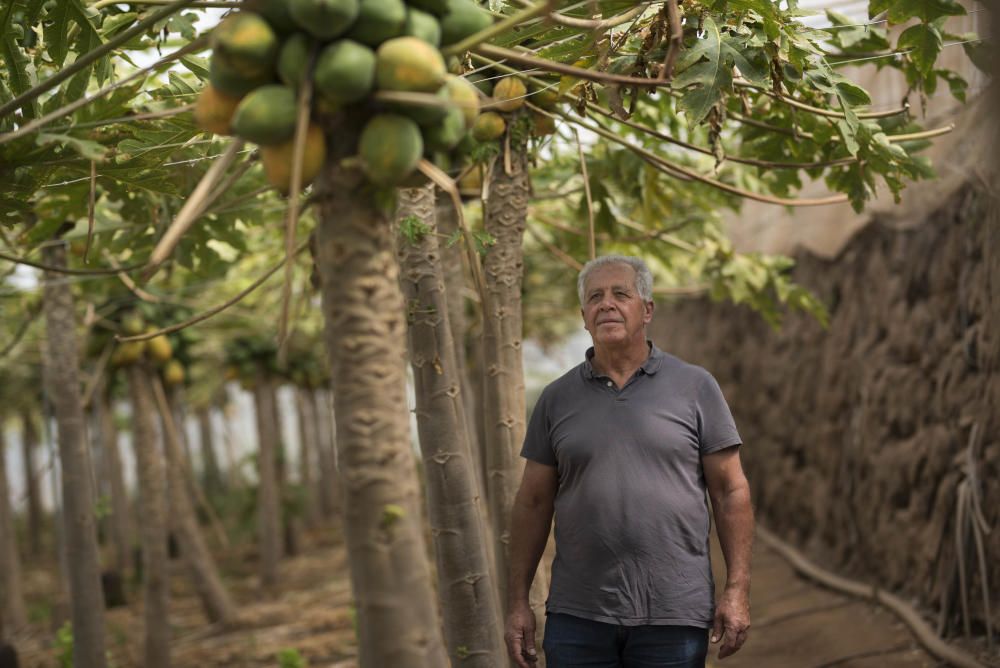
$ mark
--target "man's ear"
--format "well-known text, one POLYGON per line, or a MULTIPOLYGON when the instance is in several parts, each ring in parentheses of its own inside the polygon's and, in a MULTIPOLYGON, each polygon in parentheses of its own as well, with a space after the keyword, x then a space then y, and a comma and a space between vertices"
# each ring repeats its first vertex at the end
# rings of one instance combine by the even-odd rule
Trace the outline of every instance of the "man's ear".
POLYGON ((645 301, 644 312, 644 317, 643 319, 645 323, 651 322, 653 314, 655 307, 655 302, 651 300, 646 302, 645 301))

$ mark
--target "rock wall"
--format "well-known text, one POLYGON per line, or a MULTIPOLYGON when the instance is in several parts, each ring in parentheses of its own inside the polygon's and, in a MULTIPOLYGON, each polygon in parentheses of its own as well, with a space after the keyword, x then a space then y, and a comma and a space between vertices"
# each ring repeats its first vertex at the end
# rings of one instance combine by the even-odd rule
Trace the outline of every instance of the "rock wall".
POLYGON ((970 183, 953 194, 919 226, 899 231, 876 221, 865 228, 832 261, 800 253, 795 278, 827 302, 832 316, 828 330, 803 315, 790 316, 780 331, 774 331, 750 310, 699 300, 660 305, 651 328, 660 347, 708 368, 722 384, 745 441, 744 459, 760 521, 826 566, 910 598, 950 633, 962 632, 957 561, 963 561, 974 633, 982 633, 985 618, 980 573, 970 512, 960 512, 961 487, 976 488, 984 523, 994 530, 983 538, 994 630, 1000 625, 1000 216, 986 186, 970 183), (961 550, 957 547, 956 526, 966 533, 961 550))

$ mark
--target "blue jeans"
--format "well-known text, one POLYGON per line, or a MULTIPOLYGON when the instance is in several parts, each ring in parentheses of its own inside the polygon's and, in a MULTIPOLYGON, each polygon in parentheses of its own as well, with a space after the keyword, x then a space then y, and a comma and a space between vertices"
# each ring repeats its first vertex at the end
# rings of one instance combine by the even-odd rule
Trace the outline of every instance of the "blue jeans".
POLYGON ((561 613, 552 613, 547 616, 543 645, 547 668, 704 668, 708 648, 708 629, 688 626, 660 626, 656 625, 624 626, 589 620, 561 613))

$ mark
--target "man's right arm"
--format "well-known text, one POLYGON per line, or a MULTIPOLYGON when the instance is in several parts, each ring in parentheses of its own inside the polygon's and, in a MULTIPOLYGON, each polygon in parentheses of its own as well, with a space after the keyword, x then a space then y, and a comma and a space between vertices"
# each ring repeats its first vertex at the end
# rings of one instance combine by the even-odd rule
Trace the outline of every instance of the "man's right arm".
POLYGON ((536 660, 535 635, 535 618, 529 604, 529 589, 548 539, 554 508, 554 500, 558 486, 557 469, 528 459, 522 481, 513 505, 511 524, 510 564, 508 582, 508 612, 505 636, 509 653, 518 666, 525 667, 536 660))

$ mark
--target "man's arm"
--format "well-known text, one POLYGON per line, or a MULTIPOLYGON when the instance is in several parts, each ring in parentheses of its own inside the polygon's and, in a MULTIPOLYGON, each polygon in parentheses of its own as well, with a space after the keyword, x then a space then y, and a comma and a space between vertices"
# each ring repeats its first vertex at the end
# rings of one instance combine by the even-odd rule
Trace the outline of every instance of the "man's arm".
POLYGON ((750 625, 749 599, 751 555, 754 527, 749 486, 741 466, 738 445, 704 456, 702 460, 704 474, 713 509, 717 531, 727 567, 727 576, 725 588, 717 606, 711 642, 724 641, 719 653, 720 660, 734 653, 744 644, 750 625))
POLYGON ((538 659, 535 644, 535 618, 529 604, 529 589, 548 539, 554 508, 554 500, 558 485, 557 469, 528 459, 512 511, 510 557, 505 638, 510 656, 519 667, 526 668, 538 659))

